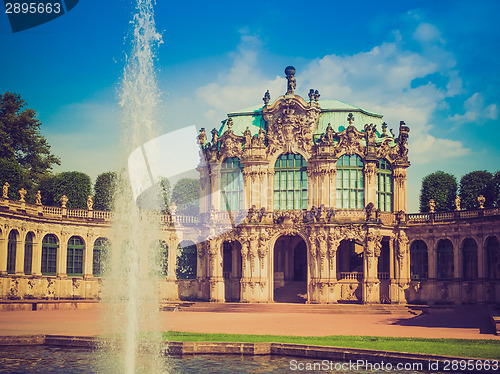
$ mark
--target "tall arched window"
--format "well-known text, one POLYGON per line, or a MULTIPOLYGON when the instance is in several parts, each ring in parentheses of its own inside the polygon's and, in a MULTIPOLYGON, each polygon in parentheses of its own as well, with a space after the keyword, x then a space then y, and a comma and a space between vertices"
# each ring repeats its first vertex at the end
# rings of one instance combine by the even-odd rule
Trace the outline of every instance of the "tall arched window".
POLYGON ((102 276, 106 262, 110 245, 109 239, 100 237, 94 242, 93 255, 93 276, 97 277, 102 276))
POLYGON ((393 176, 392 169, 390 163, 383 159, 378 161, 377 169, 378 168, 377 176, 376 193, 376 202, 377 208, 381 211, 392 212, 393 206, 393 176))
POLYGON ((44 275, 56 275, 57 256, 58 242, 56 236, 52 234, 48 234, 43 238, 42 243, 41 273, 44 275))
POLYGON ((24 255, 24 271, 25 275, 31 275, 32 273, 32 269, 33 247, 34 235, 32 232, 28 232, 26 236, 25 242, 24 255))
POLYGON ((10 274, 14 274, 15 272, 16 259, 17 243, 17 237, 18 235, 16 230, 12 230, 9 234, 8 239, 8 243, 7 264, 7 273, 10 274))
POLYGON ((243 165, 237 157, 225 159, 221 166, 221 210, 226 210, 230 211, 243 209, 243 177, 242 173, 243 169, 243 165))
POLYGON ((493 236, 487 238, 486 243, 486 261, 487 259, 486 268, 487 271, 485 276, 489 279, 500 279, 500 248, 498 239, 493 236))
POLYGON ((364 185, 363 164, 361 158, 357 155, 342 155, 337 162, 337 166, 336 207, 339 209, 364 209, 364 185))
POLYGON ((425 242, 421 240, 416 240, 411 244, 410 251, 410 267, 411 279, 417 280, 422 279, 428 279, 428 255, 427 246, 425 242))
POLYGON ((478 256, 477 245, 474 239, 468 238, 463 241, 462 246, 462 265, 463 273, 462 275, 463 279, 470 280, 477 279, 478 273, 478 256))
POLYGON ((79 237, 74 236, 69 239, 68 243, 67 254, 67 275, 76 276, 81 276, 83 272, 84 245, 83 239, 79 237))
POLYGON ((453 245, 449 239, 443 239, 438 242, 437 249, 437 279, 450 279, 454 278, 454 260, 453 245))
POLYGON ((178 248, 177 263, 176 271, 177 279, 196 279, 197 275, 197 250, 196 246, 193 242, 189 241, 184 241, 179 244, 178 248))
POLYGON ((286 154, 279 157, 275 164, 274 185, 274 210, 302 210, 307 209, 307 163, 303 156, 299 154, 286 154))

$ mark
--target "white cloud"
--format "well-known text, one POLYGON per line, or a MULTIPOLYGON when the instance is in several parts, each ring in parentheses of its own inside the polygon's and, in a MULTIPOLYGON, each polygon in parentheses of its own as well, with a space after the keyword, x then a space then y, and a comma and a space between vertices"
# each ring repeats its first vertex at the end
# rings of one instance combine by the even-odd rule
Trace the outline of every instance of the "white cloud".
POLYGON ((498 109, 496 104, 485 105, 483 97, 481 93, 476 92, 464 102, 465 114, 455 114, 452 118, 457 124, 472 123, 480 124, 483 120, 496 120, 498 117, 498 109))
MULTIPOLYGON (((384 115, 384 120, 397 132, 400 120, 404 120, 410 127, 410 146, 412 162, 416 164, 425 164, 437 159, 446 159, 464 156, 471 151, 459 141, 431 135, 434 131, 431 119, 435 112, 448 106, 446 99, 462 92, 462 80, 457 70, 452 69, 456 64, 455 57, 441 46, 445 44, 438 29, 431 24, 421 23, 413 33, 413 37, 422 43, 434 44, 420 53, 407 50, 401 33, 393 42, 383 43, 366 52, 362 52, 351 55, 339 55, 331 54, 306 63, 297 69, 297 94, 306 95, 310 88, 319 89, 322 99, 338 99, 349 103, 384 115), (426 83, 424 78, 436 74, 441 76, 446 80, 439 86, 433 83, 431 77, 426 83)), ((197 92, 197 97, 204 108, 204 117, 218 126, 225 117, 226 113, 261 103, 262 94, 269 88, 273 100, 284 93, 286 85, 284 77, 266 78, 259 63, 261 49, 259 39, 255 36, 244 35, 236 52, 231 55, 232 65, 228 73, 199 88, 197 92)), ((496 115, 496 108, 488 107, 490 116, 496 115)))
POLYGON ((416 29, 413 34, 414 39, 422 43, 436 42, 443 43, 444 42, 438 29, 434 25, 427 23, 421 23, 416 29))

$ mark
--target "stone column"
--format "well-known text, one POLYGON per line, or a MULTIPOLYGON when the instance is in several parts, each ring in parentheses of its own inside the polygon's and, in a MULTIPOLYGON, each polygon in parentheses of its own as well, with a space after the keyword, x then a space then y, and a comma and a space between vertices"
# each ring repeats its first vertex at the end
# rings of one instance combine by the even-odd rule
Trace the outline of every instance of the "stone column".
POLYGON ((485 275, 485 262, 486 256, 485 252, 484 241, 481 236, 474 237, 477 244, 478 258, 477 257, 478 274, 477 281, 478 279, 477 286, 477 302, 486 302, 485 287, 484 281, 485 275))
POLYGON ((337 275, 336 256, 337 252, 341 239, 337 233, 331 232, 328 241, 328 249, 329 277, 328 281, 329 285, 329 293, 327 303, 336 303, 340 297, 340 291, 337 286, 337 275))
POLYGON ((241 239, 241 248, 242 270, 242 276, 240 282, 240 302, 251 302, 249 295, 248 288, 248 284, 250 277, 250 263, 248 254, 249 250, 249 244, 244 234, 241 239))
POLYGON ((0 239, 0 275, 4 275, 7 274, 7 269, 8 247, 8 237, 7 233, 9 230, 9 228, 5 226, 5 231, 3 236, 4 237, 0 239))
POLYGON ((381 239, 381 236, 372 230, 367 233, 365 244, 363 258, 364 263, 363 286, 362 299, 364 303, 380 303, 380 282, 378 278, 378 255, 380 255, 380 248, 376 248, 381 239))
POLYGON ((393 197, 394 207, 394 211, 397 212, 402 211, 406 212, 407 208, 406 207, 406 191, 407 175, 407 171, 405 167, 395 167, 393 171, 393 175, 394 181, 393 185, 394 193, 393 197))
POLYGON ((24 266, 25 250, 25 246, 26 230, 19 230, 18 238, 16 244, 16 255, 15 274, 18 275, 24 275, 24 266))
POLYGON ((40 229, 36 233, 35 237, 33 239, 33 244, 32 267, 32 276, 41 276, 41 269, 42 247, 42 242, 44 234, 40 229))
POLYGON ((70 234, 64 231, 61 235, 60 241, 57 250, 56 277, 67 277, 67 260, 68 242, 70 234))
POLYGON ((327 207, 334 208, 336 207, 336 164, 333 162, 331 162, 332 168, 328 170, 328 183, 329 189, 327 197, 327 207))
POLYGON ((274 209, 274 185, 273 187, 275 171, 273 170, 269 170, 267 174, 268 178, 268 186, 267 203, 266 205, 267 209, 273 211, 274 209))
POLYGON ((406 303, 406 299, 404 291, 408 286, 410 282, 409 269, 408 262, 409 256, 409 252, 408 247, 409 241, 404 231, 400 230, 396 240, 397 240, 396 255, 397 261, 396 261, 398 269, 397 276, 397 281, 398 287, 396 303, 406 303))
POLYGON ((211 188, 211 182, 208 167, 204 166, 201 166, 197 169, 200 174, 200 187, 201 191, 200 210, 201 214, 209 212, 210 206, 210 199, 212 191, 211 188))
POLYGON ((375 207, 377 207, 376 202, 376 176, 377 172, 376 161, 371 160, 365 162, 364 168, 365 188, 365 206, 372 202, 375 207))
POLYGON ((225 302, 225 287, 223 275, 221 249, 222 243, 213 239, 209 241, 208 257, 209 269, 210 300, 212 302, 225 302))
POLYGON ((220 172, 221 168, 221 164, 217 163, 211 163, 211 177, 212 187, 211 185, 212 191, 210 205, 215 208, 215 210, 219 211, 221 207, 221 176, 220 172))
POLYGON ((94 235, 88 234, 87 237, 84 250, 84 252, 83 275, 82 273, 83 278, 92 278, 93 276, 93 252, 95 237, 94 235))

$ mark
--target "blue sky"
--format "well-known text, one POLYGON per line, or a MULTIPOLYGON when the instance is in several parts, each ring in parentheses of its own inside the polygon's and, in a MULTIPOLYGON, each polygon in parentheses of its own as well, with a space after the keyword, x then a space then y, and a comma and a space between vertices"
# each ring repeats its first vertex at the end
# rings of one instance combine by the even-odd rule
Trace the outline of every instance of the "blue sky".
MULTIPOLYGON (((218 127, 228 112, 260 104, 264 92, 269 89, 273 100, 285 92, 284 67, 291 64, 297 68, 297 93, 306 97, 310 86, 319 89, 323 99, 337 99, 383 115, 390 128, 397 129, 400 119, 410 125, 409 211, 417 211, 421 178, 437 170, 449 171, 458 178, 473 170, 500 171, 499 129, 500 81, 500 32, 497 23, 500 1, 398 1, 308 2, 182 2, 159 1, 155 8, 156 25, 164 40, 157 52, 157 75, 162 93, 158 121, 164 133, 190 125, 209 128, 218 127)), ((99 173, 116 169, 120 129, 119 84, 129 46, 127 38, 133 7, 129 0, 80 0, 79 4, 66 15, 36 28, 13 34, 5 14, 0 14, 0 91, 18 92, 43 122, 42 131, 63 163, 56 171, 76 170, 88 173, 94 180, 99 173)))

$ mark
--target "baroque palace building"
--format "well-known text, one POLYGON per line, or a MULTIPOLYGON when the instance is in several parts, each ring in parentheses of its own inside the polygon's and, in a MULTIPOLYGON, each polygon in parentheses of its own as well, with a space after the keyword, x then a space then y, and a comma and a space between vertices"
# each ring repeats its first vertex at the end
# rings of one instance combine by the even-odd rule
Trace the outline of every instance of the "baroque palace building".
MULTIPOLYGON (((211 130, 211 140, 202 128, 198 137, 201 159, 198 169, 201 183, 200 213, 198 217, 177 216, 174 209, 162 218, 160 241, 163 259, 163 277, 157 281, 162 300, 208 300, 216 302, 272 302, 289 301, 316 303, 354 302, 359 303, 500 303, 500 208, 418 214, 408 214, 406 207, 409 127, 401 121, 397 137, 384 123, 381 116, 336 100, 319 100, 320 92, 310 89, 308 101, 295 94, 295 69, 287 66, 288 91, 273 102, 268 91, 263 98, 264 105, 229 114, 220 129, 211 130)), ((93 211, 91 205, 85 210, 50 207, 37 204, 9 200, 5 191, 0 201, 0 298, 5 299, 99 299, 103 259, 109 245, 113 245, 111 235, 112 212, 93 211)))

